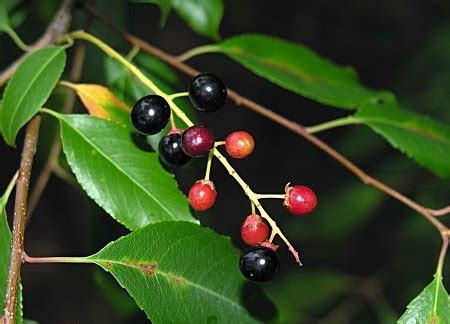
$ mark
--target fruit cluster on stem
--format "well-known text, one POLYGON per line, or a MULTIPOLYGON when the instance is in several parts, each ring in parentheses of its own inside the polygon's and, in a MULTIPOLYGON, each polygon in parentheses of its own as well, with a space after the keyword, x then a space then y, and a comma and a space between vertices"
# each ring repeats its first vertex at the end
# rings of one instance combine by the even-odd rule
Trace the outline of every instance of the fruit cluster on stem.
MULTIPOLYGON (((228 135, 224 141, 216 142, 212 130, 204 125, 198 124, 193 125, 174 103, 173 99, 181 96, 175 94, 168 97, 168 101, 157 95, 147 96, 137 101, 131 113, 131 121, 135 129, 140 133, 146 135, 153 135, 155 130, 160 130, 166 127, 167 123, 171 118, 171 129, 168 135, 164 136, 159 145, 159 151, 162 162, 171 168, 180 167, 187 163, 190 158, 196 158, 208 155, 206 170, 204 178, 196 181, 189 190, 188 196, 191 207, 196 211, 201 212, 210 209, 216 201, 217 193, 214 183, 210 179, 211 164, 214 156, 218 158, 231 174, 241 185, 251 201, 252 212, 245 220, 241 228, 242 241, 251 247, 243 251, 240 261, 240 267, 242 272, 248 279, 256 281, 263 281, 271 279, 277 271, 279 266, 279 259, 276 251, 278 246, 272 243, 277 233, 284 240, 295 257, 296 261, 300 263, 298 254, 260 204, 258 199, 271 198, 282 198, 286 207, 293 215, 306 215, 314 209, 317 201, 314 192, 306 186, 286 186, 284 194, 265 195, 261 194, 255 194, 236 172, 225 158, 218 150, 219 146, 224 145, 227 153, 233 158, 240 159, 248 157, 254 150, 255 142, 251 134, 245 131, 235 131, 228 135), (179 116, 189 127, 183 131, 177 128, 166 107, 171 107, 173 112, 179 116), (261 216, 256 213, 255 208, 260 212, 261 216), (155 103, 160 106, 155 107, 155 103)), ((188 92, 182 95, 189 95, 192 103, 199 111, 206 112, 216 111, 226 103, 226 88, 220 78, 211 73, 201 73, 192 81, 188 92)))
MULTIPOLYGON (((116 60, 129 70, 132 74, 158 96, 162 97, 166 101, 162 105, 168 104, 172 113, 174 113, 190 128, 197 129, 194 136, 185 139, 187 144, 183 145, 183 138, 186 131, 182 132, 180 141, 175 146, 181 145, 183 152, 189 156, 200 156, 212 151, 209 157, 215 156, 227 170, 230 175, 236 180, 257 210, 260 216, 267 222, 271 229, 271 234, 269 240, 261 243, 262 248, 271 250, 272 251, 276 249, 272 242, 277 235, 282 239, 299 264, 301 263, 297 252, 274 221, 264 209, 258 199, 269 198, 264 195, 256 194, 244 180, 239 175, 224 156, 219 151, 214 145, 214 139, 211 132, 205 130, 198 132, 198 126, 193 124, 183 111, 175 104, 174 100, 180 96, 189 95, 194 105, 201 111, 214 111, 218 109, 216 106, 210 110, 201 105, 201 100, 194 97, 200 93, 206 93, 206 95, 211 97, 207 99, 215 103, 220 102, 225 103, 226 99, 226 88, 221 81, 216 81, 219 78, 209 73, 202 73, 195 78, 192 83, 188 93, 169 95, 165 93, 161 90, 137 68, 122 56, 106 44, 97 38, 82 31, 74 31, 69 36, 74 39, 83 39, 95 45, 111 57, 116 60), (204 79, 214 81, 214 86, 208 86, 204 79), (196 86, 205 87, 204 92, 200 91, 194 91, 196 86), (202 82, 194 82, 201 77, 202 82), (216 101, 214 96, 218 96, 216 101), (225 93, 225 101, 223 98, 225 93), (211 140, 213 144, 210 145, 211 140)), ((239 140, 230 140, 229 143, 239 143, 237 147, 232 148, 228 147, 232 155, 236 155, 237 157, 246 156, 253 150, 254 144, 245 134, 242 145, 239 140), (240 154, 232 153, 236 151, 240 154)), ((166 126, 167 122, 161 122, 161 124, 153 127, 162 129, 166 126)), ((153 122, 156 120, 165 120, 165 114, 163 119, 158 116, 149 119, 153 122)), ((290 201, 291 197, 285 195, 276 198, 283 198, 284 201, 290 201)), ((141 134, 140 125, 135 125, 132 118, 133 125, 141 134)), ((305 210, 312 210, 310 202, 309 207, 305 210)), ((245 252, 241 255, 241 259, 245 257, 245 252)), ((302 210, 301 216, 306 213, 302 210)), ((147 122, 147 117, 142 119, 147 122)), ((224 145, 227 146, 226 140, 224 145)), ((164 109, 159 110, 164 112, 164 109)))

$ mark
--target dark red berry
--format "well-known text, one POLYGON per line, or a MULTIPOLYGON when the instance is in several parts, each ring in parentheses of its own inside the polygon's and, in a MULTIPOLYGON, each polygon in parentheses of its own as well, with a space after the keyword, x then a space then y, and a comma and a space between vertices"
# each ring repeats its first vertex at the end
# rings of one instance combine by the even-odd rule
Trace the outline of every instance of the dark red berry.
POLYGON ((211 73, 201 73, 194 78, 191 83, 189 89, 189 96, 194 106, 199 110, 205 112, 212 112, 217 110, 222 107, 225 103, 227 98, 227 91, 226 87, 220 78, 215 75, 211 73))
POLYGON ((133 127, 140 133, 144 135, 153 135, 159 133, 167 124, 169 120, 171 112, 170 106, 163 97, 156 95, 148 95, 138 100, 134 105, 130 113, 130 117, 133 127))
POLYGON ((269 280, 273 278, 277 272, 279 267, 279 258, 277 253, 270 248, 257 246, 258 247, 251 247, 243 251, 240 258, 240 269, 243 275, 248 279, 254 281, 261 282, 269 280))
POLYGON ((259 215, 254 214, 247 217, 241 227, 241 236, 244 242, 248 245, 257 245, 267 240, 269 236, 270 231, 268 226, 266 223, 259 215))
POLYGON ((285 199, 284 204, 291 213, 298 216, 305 215, 313 211, 317 203, 317 199, 315 194, 313 190, 308 187, 300 185, 292 186, 287 185, 285 189, 286 195, 285 199))
POLYGON ((162 138, 158 146, 159 156, 162 162, 169 167, 175 168, 176 167, 180 167, 186 164, 190 160, 189 156, 185 154, 181 147, 181 136, 180 132, 172 132, 162 138))
POLYGON ((204 211, 212 207, 216 200, 217 193, 214 186, 213 182, 208 180, 198 180, 191 188, 189 192, 189 200, 190 204, 194 210, 199 211, 204 211))
POLYGON ((244 158, 248 156, 253 152, 255 144, 253 137, 247 132, 243 131, 235 131, 227 136, 225 143, 225 147, 227 152, 231 157, 239 159, 244 158))
POLYGON ((192 157, 199 157, 205 155, 213 148, 214 144, 214 137, 211 129, 199 124, 190 127, 183 132, 181 141, 181 145, 184 152, 188 155, 192 157))

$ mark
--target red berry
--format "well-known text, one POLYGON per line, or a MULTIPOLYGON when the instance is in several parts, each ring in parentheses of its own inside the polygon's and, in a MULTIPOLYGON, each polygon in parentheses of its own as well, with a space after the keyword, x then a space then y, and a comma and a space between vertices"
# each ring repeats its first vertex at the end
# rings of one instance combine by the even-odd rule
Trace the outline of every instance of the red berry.
POLYGON ((188 155, 192 157, 200 157, 206 154, 213 148, 214 144, 214 137, 211 129, 199 124, 190 127, 183 132, 181 142, 181 146, 184 152, 188 155))
POLYGON ((248 132, 242 131, 237 131, 228 135, 225 141, 225 146, 226 150, 230 156, 234 158, 241 159, 246 157, 250 155, 254 149, 255 143, 253 138, 248 132))
POLYGON ((254 214, 248 216, 245 220, 241 227, 241 236, 243 240, 246 244, 251 246, 260 244, 262 242, 267 240, 269 236, 270 229, 266 223, 259 215, 254 214))
POLYGON ((315 194, 313 190, 306 186, 298 185, 290 187, 288 183, 285 188, 286 196, 284 204, 291 213, 298 216, 307 214, 313 211, 317 203, 317 199, 315 194))
POLYGON ((208 209, 214 205, 216 198, 217 193, 214 186, 213 182, 208 180, 198 180, 191 188, 189 192, 189 200, 190 204, 194 210, 199 211, 204 211, 208 209))

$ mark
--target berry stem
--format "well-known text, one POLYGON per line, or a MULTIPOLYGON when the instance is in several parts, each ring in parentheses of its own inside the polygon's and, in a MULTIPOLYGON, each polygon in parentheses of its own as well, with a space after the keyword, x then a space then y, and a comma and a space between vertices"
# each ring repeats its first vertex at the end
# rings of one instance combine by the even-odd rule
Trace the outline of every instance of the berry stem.
POLYGON ((210 177, 211 166, 214 154, 215 148, 212 148, 209 153, 208 156, 208 158, 206 168, 204 180, 209 181, 210 177))
MULTIPOLYGON (((164 98, 169 104, 173 112, 189 127, 194 125, 187 115, 175 104, 170 95, 166 94, 161 90, 150 80, 135 66, 112 48, 101 40, 90 34, 83 31, 75 31, 67 34, 74 39, 81 39, 89 42, 96 46, 112 58, 116 60, 123 65, 133 74, 146 86, 156 94, 164 98)), ((267 221, 275 234, 278 234, 285 243, 299 265, 302 265, 299 259, 298 253, 284 235, 275 222, 264 209, 259 202, 258 195, 251 190, 249 186, 239 175, 224 156, 217 150, 213 148, 210 153, 211 157, 213 154, 222 164, 227 170, 232 177, 236 180, 250 200, 254 203, 259 212, 261 217, 267 221)))
POLYGON ((170 121, 170 130, 175 130, 177 129, 176 124, 174 118, 174 114, 172 109, 169 119, 170 121))
POLYGON ((285 199, 286 197, 286 195, 284 194, 257 194, 258 199, 285 199))
POLYGON ((256 208, 254 203, 251 199, 250 201, 251 205, 251 214, 254 215, 256 214, 256 208))
POLYGON ((181 93, 176 93, 169 96, 170 99, 172 100, 176 98, 189 96, 189 92, 179 92, 181 93))
POLYGON ((270 243, 272 243, 274 238, 275 238, 275 237, 277 233, 276 232, 272 230, 269 240, 270 243))
POLYGON ((272 229, 272 233, 278 234, 288 247, 288 248, 293 255, 296 261, 300 265, 302 265, 299 259, 298 252, 293 248, 291 244, 279 228, 274 220, 272 219, 259 202, 257 194, 253 192, 249 186, 239 175, 236 171, 230 164, 226 158, 217 150, 214 150, 214 154, 219 160, 227 170, 231 176, 235 179, 242 188, 249 199, 253 202, 260 213, 260 216, 268 222, 272 229))
POLYGON ((215 147, 222 146, 220 145, 225 145, 225 141, 216 141, 215 143, 215 147))

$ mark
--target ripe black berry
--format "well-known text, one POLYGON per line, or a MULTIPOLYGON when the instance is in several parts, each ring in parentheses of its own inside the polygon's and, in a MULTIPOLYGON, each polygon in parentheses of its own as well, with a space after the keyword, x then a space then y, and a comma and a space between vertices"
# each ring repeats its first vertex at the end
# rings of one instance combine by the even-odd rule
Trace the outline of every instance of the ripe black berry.
POLYGON ((158 149, 160 158, 163 163, 170 167, 180 167, 186 164, 191 158, 186 154, 184 152, 181 147, 181 133, 173 133, 163 137, 160 142, 158 149))
POLYGON ((277 253, 273 250, 269 248, 260 246, 251 247, 243 251, 240 258, 240 269, 243 275, 248 279, 253 281, 262 282, 267 281, 273 278, 277 272, 279 267, 279 258, 277 253))
POLYGON ((201 111, 206 112, 212 112, 217 110, 222 107, 225 103, 227 98, 227 91, 226 87, 220 78, 215 75, 211 73, 201 73, 194 78, 189 88, 189 94, 191 101, 196 108, 201 111))
POLYGON ((207 154, 214 146, 214 137, 211 129, 199 124, 190 127, 183 132, 181 141, 181 145, 184 152, 188 155, 192 157, 200 157, 207 154))
POLYGON ((133 127, 140 133, 144 135, 153 135, 159 133, 167 124, 169 120, 171 112, 170 107, 166 100, 160 96, 156 95, 148 95, 138 100, 132 108, 130 116, 133 127))

